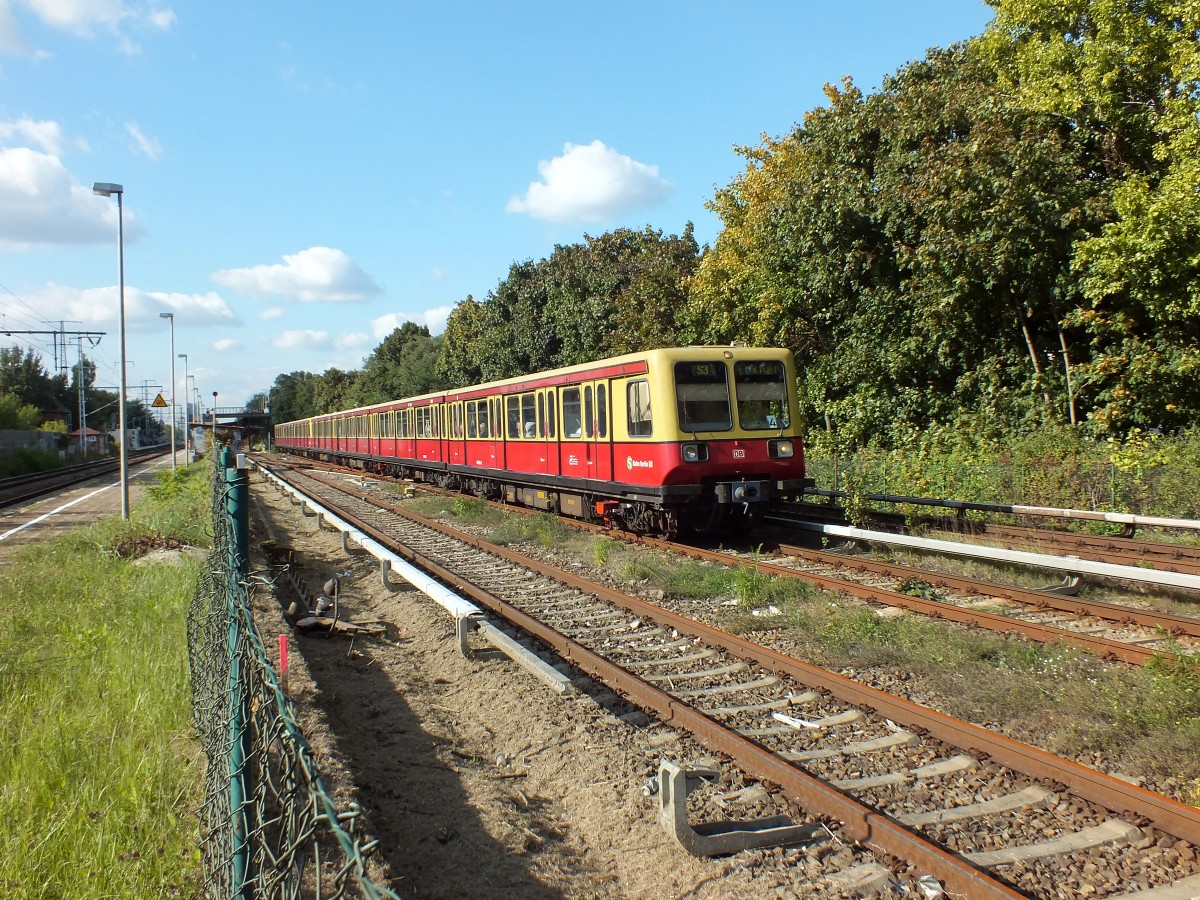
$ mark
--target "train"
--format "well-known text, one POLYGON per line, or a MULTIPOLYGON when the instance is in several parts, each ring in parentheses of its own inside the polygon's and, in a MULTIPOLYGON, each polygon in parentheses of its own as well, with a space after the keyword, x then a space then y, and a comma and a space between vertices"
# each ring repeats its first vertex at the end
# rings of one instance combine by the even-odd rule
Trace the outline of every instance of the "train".
POLYGON ((637 533, 663 536, 755 526, 773 503, 798 496, 812 482, 805 477, 803 445, 798 430, 795 364, 790 350, 734 345, 664 348, 307 418, 274 426, 275 448, 314 459, 343 464, 369 473, 412 480, 612 526, 637 533))

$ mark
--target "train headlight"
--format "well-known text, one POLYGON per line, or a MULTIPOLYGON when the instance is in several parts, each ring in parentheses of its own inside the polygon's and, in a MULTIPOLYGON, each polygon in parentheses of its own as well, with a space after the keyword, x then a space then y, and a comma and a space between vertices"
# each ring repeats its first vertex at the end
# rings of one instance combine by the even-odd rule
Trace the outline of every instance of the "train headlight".
POLYGON ((681 446, 681 454, 683 461, 691 463, 707 461, 709 457, 707 445, 703 443, 683 443, 681 446))
POLYGON ((773 440, 769 442, 769 453, 770 457, 784 459, 793 457, 795 450, 794 442, 790 440, 773 440))

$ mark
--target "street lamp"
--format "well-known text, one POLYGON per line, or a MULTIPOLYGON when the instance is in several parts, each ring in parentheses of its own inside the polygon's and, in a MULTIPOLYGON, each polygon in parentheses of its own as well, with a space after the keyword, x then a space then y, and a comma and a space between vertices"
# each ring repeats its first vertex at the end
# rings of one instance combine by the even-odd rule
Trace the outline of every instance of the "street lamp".
POLYGON ((189 451, 190 423, 188 413, 188 354, 184 353, 179 353, 178 357, 184 359, 185 373, 185 407, 184 426, 185 448, 185 466, 189 461, 189 451))
POLYGON ((176 454, 175 431, 176 405, 174 328, 174 312, 164 312, 159 314, 160 318, 170 319, 171 345, 171 379, 172 385, 170 438, 172 449, 172 472, 177 468, 176 454))
POLYGON ((121 516, 125 520, 129 519, 128 458, 127 449, 126 412, 127 375, 126 370, 126 340, 123 243, 123 186, 119 184, 95 182, 93 186, 93 193, 104 198, 116 194, 118 207, 118 254, 121 370, 120 375, 120 396, 119 401, 120 461, 121 516))

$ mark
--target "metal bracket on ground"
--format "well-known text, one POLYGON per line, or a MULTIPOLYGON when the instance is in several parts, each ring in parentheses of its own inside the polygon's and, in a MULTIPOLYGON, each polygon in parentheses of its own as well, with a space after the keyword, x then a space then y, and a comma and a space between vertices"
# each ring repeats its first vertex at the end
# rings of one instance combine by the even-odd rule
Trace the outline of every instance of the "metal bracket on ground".
POLYGON ((775 816, 740 822, 712 822, 693 827, 688 823, 687 796, 704 779, 712 780, 719 776, 719 772, 709 769, 687 769, 670 760, 662 760, 659 770, 660 821, 667 832, 685 851, 694 856, 705 857, 729 855, 749 849, 795 844, 812 841, 825 832, 819 825, 795 825, 785 816, 775 816))
POLYGON ((469 634, 476 630, 480 631, 491 645, 546 684, 554 691, 561 695, 574 693, 575 689, 568 677, 551 666, 534 653, 478 615, 468 615, 456 618, 456 628, 460 653, 467 659, 471 659, 473 654, 468 641, 469 634))
POLYGON ((352 556, 364 554, 368 552, 360 546, 351 546, 350 541, 350 533, 347 531, 341 531, 342 546, 345 553, 352 556))
POLYGON ((396 582, 391 580, 390 575, 392 568, 392 562, 385 558, 380 560, 380 576, 383 586, 389 591, 393 593, 413 590, 417 589, 410 583, 403 580, 396 582))
POLYGON ((1041 592, 1064 596, 1077 596, 1081 587, 1081 578, 1078 574, 1072 573, 1067 573, 1059 584, 1047 586, 1039 589, 1041 592))

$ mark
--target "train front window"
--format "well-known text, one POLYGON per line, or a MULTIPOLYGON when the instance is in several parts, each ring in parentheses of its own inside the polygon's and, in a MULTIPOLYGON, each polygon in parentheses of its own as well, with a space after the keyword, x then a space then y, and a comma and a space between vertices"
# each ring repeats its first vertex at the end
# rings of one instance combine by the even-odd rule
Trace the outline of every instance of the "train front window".
POLYGON ((732 426, 727 370, 725 365, 720 361, 702 362, 677 362, 674 367, 679 424, 681 430, 689 432, 712 432, 729 430, 732 426))
POLYGON ((739 425, 744 430, 779 430, 789 427, 790 419, 785 365, 779 360, 737 361, 734 366, 734 375, 739 425))

